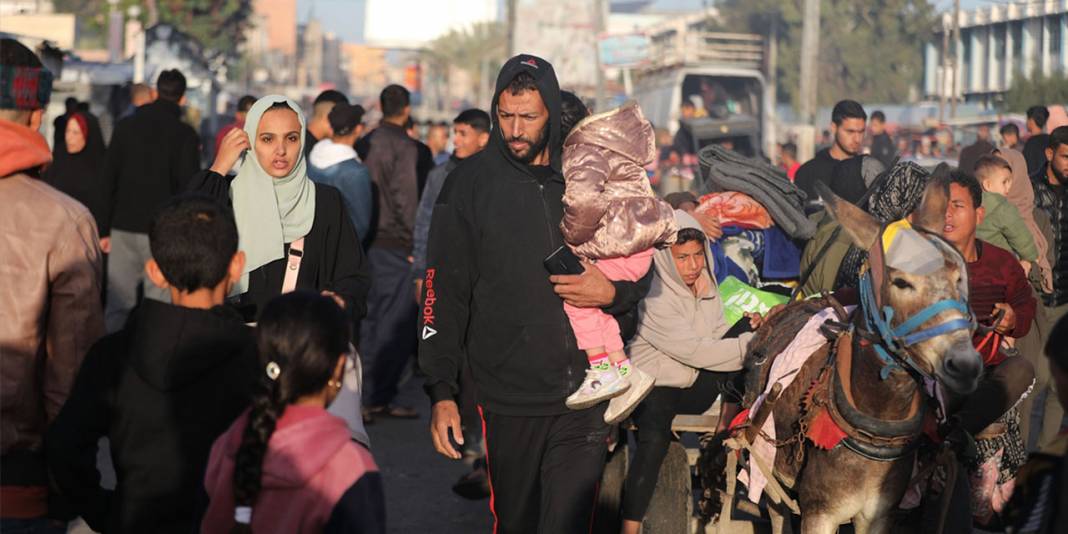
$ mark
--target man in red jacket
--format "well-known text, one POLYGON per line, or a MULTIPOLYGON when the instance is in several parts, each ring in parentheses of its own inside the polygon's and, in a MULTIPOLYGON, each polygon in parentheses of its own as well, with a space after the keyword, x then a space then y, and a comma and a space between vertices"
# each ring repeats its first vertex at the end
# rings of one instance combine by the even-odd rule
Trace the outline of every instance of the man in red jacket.
MULTIPOLYGON (((1003 341, 1007 338, 1018 338, 1027 334, 1033 322, 1037 303, 1023 270, 1016 258, 1009 252, 976 238, 976 228, 985 214, 981 205, 982 189, 974 177, 959 170, 953 170, 948 176, 949 200, 942 235, 960 251, 967 264, 968 301, 973 313, 980 324, 988 327, 977 330, 974 344, 984 359, 985 370, 976 390, 964 399, 951 400, 949 409, 952 422, 946 428, 948 441, 956 446, 962 460, 970 454, 977 455, 980 465, 991 458, 989 447, 968 446, 969 439, 962 437, 961 430, 973 437, 996 422, 1019 402, 1034 384, 1034 369, 1029 360, 1021 356, 1003 341)), ((991 507, 988 502, 977 502, 974 496, 968 508, 968 477, 959 475, 957 482, 963 489, 951 496, 950 512, 956 522, 971 527, 973 518, 991 507)), ((1015 471, 1026 458, 1014 456, 1007 446, 1004 455, 998 462, 1000 469, 1015 471)), ((1010 424, 1005 426, 1006 439, 1012 439, 1010 424)))
POLYGON ((967 280, 970 307, 981 325, 992 326, 994 330, 980 329, 975 338, 976 349, 983 355, 986 371, 977 390, 965 400, 957 413, 963 428, 973 435, 979 433, 1013 407, 1034 381, 1034 370, 1027 359, 1015 356, 1008 357, 1003 347, 1003 339, 1023 337, 1030 330, 1037 304, 1025 274, 1016 258, 1009 252, 976 238, 976 228, 985 214, 981 204, 982 190, 975 178, 960 171, 952 171, 949 176, 949 200, 943 234, 963 255, 967 264, 967 280))

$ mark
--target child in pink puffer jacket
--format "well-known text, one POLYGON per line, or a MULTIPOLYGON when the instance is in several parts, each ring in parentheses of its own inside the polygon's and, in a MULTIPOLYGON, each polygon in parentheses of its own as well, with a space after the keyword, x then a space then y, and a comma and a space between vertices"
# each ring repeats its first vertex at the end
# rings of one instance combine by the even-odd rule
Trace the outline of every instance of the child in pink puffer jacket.
MULTIPOLYGON (((651 188, 645 168, 656 159, 655 134, 636 103, 629 102, 620 108, 584 118, 566 135, 563 151, 563 173, 565 178, 564 213, 561 229, 565 239, 577 256, 588 260, 611 281, 638 281, 649 271, 655 247, 673 242, 677 227, 672 207, 657 198, 651 188)), ((618 324, 614 318, 597 308, 578 308, 565 303, 564 307, 575 333, 579 348, 586 352, 591 365, 584 382, 566 401, 571 409, 583 409, 612 398, 604 420, 613 423, 625 418, 653 387, 653 378, 634 367, 626 356, 618 324)), ((572 115, 586 116, 589 112, 573 95, 565 94, 563 111, 565 127, 572 115)))

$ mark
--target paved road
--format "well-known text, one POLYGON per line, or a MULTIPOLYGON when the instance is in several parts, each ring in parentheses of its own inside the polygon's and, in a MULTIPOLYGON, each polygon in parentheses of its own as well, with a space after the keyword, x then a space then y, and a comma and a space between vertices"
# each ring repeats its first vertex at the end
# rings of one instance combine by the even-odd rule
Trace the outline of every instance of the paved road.
POLYGON ((367 428, 372 441, 372 451, 383 475, 387 502, 387 522, 390 533, 416 533, 431 532, 445 534, 489 533, 492 529, 492 518, 488 506, 488 500, 468 501, 454 494, 450 486, 467 471, 466 465, 439 455, 433 449, 428 432, 430 407, 426 396, 419 387, 420 379, 413 379, 404 384, 397 403, 416 407, 421 413, 420 420, 379 419, 367 428))

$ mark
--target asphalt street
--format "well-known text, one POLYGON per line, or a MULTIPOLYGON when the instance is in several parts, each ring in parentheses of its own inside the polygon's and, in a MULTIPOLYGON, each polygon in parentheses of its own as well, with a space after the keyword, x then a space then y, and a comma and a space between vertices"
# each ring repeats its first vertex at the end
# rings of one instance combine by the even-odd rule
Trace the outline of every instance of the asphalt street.
POLYGON ((421 380, 413 378, 404 385, 396 402, 403 405, 417 407, 421 418, 414 420, 379 418, 367 428, 372 441, 372 452, 383 476, 387 506, 387 523, 389 533, 450 533, 463 534, 491 532, 493 522, 488 500, 474 501, 465 500, 452 492, 451 487, 468 469, 462 462, 445 458, 434 451, 430 438, 429 429, 430 406, 427 397, 419 387, 421 380))

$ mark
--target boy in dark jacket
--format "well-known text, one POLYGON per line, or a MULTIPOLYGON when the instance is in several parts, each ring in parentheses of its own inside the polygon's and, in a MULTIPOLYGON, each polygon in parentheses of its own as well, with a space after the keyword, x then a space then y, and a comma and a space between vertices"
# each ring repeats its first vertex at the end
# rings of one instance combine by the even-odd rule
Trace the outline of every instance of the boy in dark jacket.
POLYGON ((98 341, 86 357, 69 398, 46 436, 46 450, 55 481, 77 512, 98 532, 192 532, 196 524, 195 509, 202 492, 201 483, 211 444, 249 404, 257 373, 254 337, 238 313, 223 306, 224 299, 243 271, 244 254, 237 250, 238 236, 232 213, 208 198, 188 195, 171 202, 153 219, 149 233, 152 256, 145 267, 150 280, 171 294, 173 305, 147 299, 133 313, 125 328, 98 341), (96 465, 98 439, 108 436, 118 481, 115 491, 101 490, 96 465))

